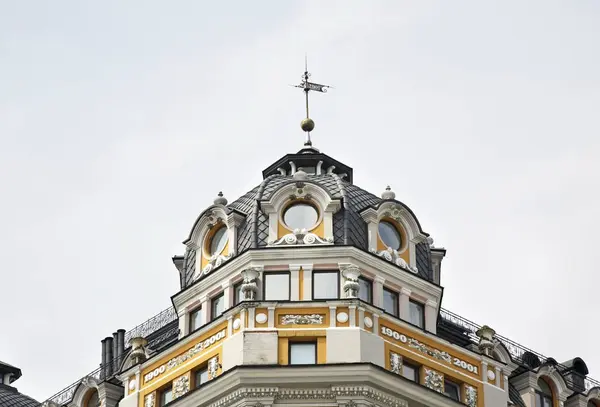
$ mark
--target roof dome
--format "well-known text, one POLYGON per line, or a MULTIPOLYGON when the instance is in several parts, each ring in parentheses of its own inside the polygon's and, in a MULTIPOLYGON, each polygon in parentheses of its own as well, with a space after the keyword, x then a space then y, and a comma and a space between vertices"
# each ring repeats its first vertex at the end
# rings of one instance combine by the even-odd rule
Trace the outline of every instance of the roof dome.
POLYGON ((9 385, 20 377, 21 377, 21 370, 16 367, 0 361, 0 407, 36 407, 41 406, 39 402, 29 397, 18 392, 15 387, 9 385))
POLYGON ((4 384, 0 384, 0 407, 39 407, 41 403, 29 397, 18 392, 16 388, 4 384))
MULTIPOLYGON (((369 236, 368 226, 362 213, 370 208, 377 209, 384 204, 392 204, 410 214, 419 233, 427 237, 410 208, 395 199, 395 194, 386 193, 383 199, 353 184, 352 179, 353 172, 352 168, 316 150, 306 148, 295 154, 289 154, 280 159, 263 171, 263 182, 242 196, 226 205, 227 216, 236 215, 243 219, 237 231, 237 243, 234 251, 237 256, 248 250, 263 248, 269 245, 269 217, 262 209, 262 205, 278 194, 282 188, 290 188, 295 185, 312 184, 323 190, 331 199, 341 203, 341 208, 333 214, 333 245, 353 246, 369 252, 368 242, 369 236)), ((425 241, 416 245, 416 264, 419 276, 432 281, 432 270, 429 244, 425 241)), ((196 261, 191 257, 182 270, 182 288, 186 287, 194 281, 192 268, 196 261)), ((194 225, 189 237, 184 243, 189 242, 198 224, 215 207, 210 207, 201 213, 194 225)))

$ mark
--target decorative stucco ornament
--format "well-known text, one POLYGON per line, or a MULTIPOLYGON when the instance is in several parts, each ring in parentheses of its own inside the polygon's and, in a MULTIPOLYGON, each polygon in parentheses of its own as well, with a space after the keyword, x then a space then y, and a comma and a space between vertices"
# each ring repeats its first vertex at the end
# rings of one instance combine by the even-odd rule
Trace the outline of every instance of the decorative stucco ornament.
POLYGON ((255 300, 258 289, 257 283, 260 273, 257 269, 253 268, 249 268, 242 271, 241 274, 243 278, 241 289, 243 296, 243 300, 255 300))
POLYGON ((373 321, 370 317, 366 316, 364 319, 364 323, 367 328, 372 328, 373 326, 373 321))
POLYGON ((408 338, 408 346, 434 358, 444 361, 451 364, 452 359, 450 355, 446 352, 428 346, 428 345, 424 344, 413 338, 408 338))
POLYGON ((208 365, 208 374, 210 379, 216 378, 218 374, 218 370, 220 366, 219 363, 219 359, 218 355, 209 360, 208 365))
POLYGON ((227 205, 228 201, 224 196, 222 192, 221 191, 217 194, 219 195, 213 201, 215 205, 220 205, 224 206, 227 205))
POLYGON ((347 313, 345 312, 338 312, 336 316, 336 320, 340 323, 345 323, 348 321, 349 317, 347 313))
POLYGON ((146 351, 146 347, 148 343, 146 339, 142 337, 135 337, 130 340, 130 343, 132 350, 130 354, 130 358, 132 359, 134 365, 136 364, 143 363, 147 358, 146 351))
POLYGON ((233 329, 236 330, 240 328, 241 326, 241 320, 240 318, 236 318, 233 322, 233 329))
POLYGON ((281 325, 288 325, 292 324, 299 325, 319 325, 323 323, 324 315, 318 314, 312 314, 308 315, 283 315, 281 318, 281 325))
POLYGON ((360 286, 358 282, 358 278, 361 274, 360 269, 356 266, 352 264, 341 266, 340 267, 342 271, 342 275, 345 279, 343 287, 345 293, 347 298, 357 298, 359 294, 359 290, 360 286))
POLYGON ((489 380, 495 380, 496 376, 495 372, 492 370, 488 370, 487 376, 489 380))
POLYGON ((400 375, 402 370, 402 357, 398 354, 394 352, 390 352, 390 371, 394 373, 400 375))
POLYGON ((494 348, 494 344, 495 330, 486 325, 477 330, 476 334, 479 338, 479 342, 478 347, 481 352, 487 356, 491 356, 492 349, 494 348))
POLYGON ((287 234, 281 238, 275 241, 272 240, 267 243, 271 246, 300 245, 326 245, 333 244, 333 237, 329 237, 325 239, 323 239, 316 235, 307 231, 306 229, 296 229, 291 233, 287 234))
POLYGON ((173 385, 173 398, 175 399, 189 392, 190 388, 190 383, 189 376, 186 374, 174 380, 173 385))
POLYGON ((266 314, 262 313, 258 313, 255 318, 256 322, 260 324, 263 324, 267 322, 268 318, 266 314))
POLYGON ((382 192, 381 198, 384 200, 394 200, 396 196, 396 194, 392 191, 390 186, 388 185, 383 193, 382 192))
POLYGON ((307 173, 305 172, 301 169, 300 169, 296 171, 293 176, 293 179, 297 181, 305 181, 307 178, 307 173))
POLYGON ((411 266, 402 258, 400 256, 397 250, 388 247, 386 250, 378 251, 374 249, 371 249, 371 252, 384 259, 415 274, 419 273, 418 272, 418 268, 411 266))
POLYGON ((465 385, 465 402, 468 407, 476 407, 477 405, 477 389, 474 387, 470 385, 465 385))
POLYGON ((155 399, 155 392, 148 394, 144 397, 144 407, 155 407, 156 404, 155 399))
POLYGON ((229 260, 234 256, 234 252, 231 252, 226 255, 216 254, 212 256, 208 261, 208 263, 200 272, 196 272, 193 278, 194 282, 195 281, 202 276, 210 273, 213 269, 218 267, 229 260))
POLYGON ((443 392, 443 385, 444 379, 442 374, 434 370, 425 367, 424 370, 425 374, 425 378, 424 382, 425 386, 431 389, 441 393, 443 392))

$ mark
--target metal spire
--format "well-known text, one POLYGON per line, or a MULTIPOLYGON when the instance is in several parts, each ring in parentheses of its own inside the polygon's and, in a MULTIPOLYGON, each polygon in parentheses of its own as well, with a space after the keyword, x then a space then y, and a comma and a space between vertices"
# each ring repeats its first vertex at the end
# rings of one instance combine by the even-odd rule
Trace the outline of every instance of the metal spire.
POLYGON ((308 82, 311 75, 308 71, 307 64, 307 57, 305 53, 305 71, 302 77, 302 81, 299 85, 295 85, 295 87, 303 89, 305 93, 306 114, 306 118, 302 120, 301 125, 302 130, 307 133, 307 139, 304 145, 307 146, 312 146, 311 138, 310 137, 310 133, 314 128, 315 125, 313 120, 309 117, 309 91, 317 91, 322 93, 326 93, 328 88, 331 86, 308 82))

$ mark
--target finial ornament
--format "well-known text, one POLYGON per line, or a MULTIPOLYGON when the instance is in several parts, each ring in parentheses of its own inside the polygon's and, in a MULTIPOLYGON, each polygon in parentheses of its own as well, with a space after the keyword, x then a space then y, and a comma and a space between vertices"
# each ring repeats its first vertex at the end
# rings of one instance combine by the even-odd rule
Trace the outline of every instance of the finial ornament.
POLYGON ((395 199, 395 193, 392 191, 390 186, 388 185, 385 190, 382 194, 382 199, 387 200, 391 200, 395 199))
POLYGON ((307 133, 307 139, 304 144, 304 145, 309 147, 313 145, 310 137, 310 132, 314 129, 315 125, 314 121, 310 118, 309 113, 309 91, 315 91, 323 93, 327 93, 327 89, 331 86, 308 82, 311 75, 308 71, 307 64, 307 59, 305 54, 305 71, 302 77, 302 82, 298 85, 294 86, 304 90, 305 94, 306 112, 306 118, 301 121, 301 129, 307 133))
POLYGON ((220 191, 217 196, 214 200, 214 204, 217 205, 227 205, 228 201, 227 200, 224 196, 222 192, 223 191, 220 191))

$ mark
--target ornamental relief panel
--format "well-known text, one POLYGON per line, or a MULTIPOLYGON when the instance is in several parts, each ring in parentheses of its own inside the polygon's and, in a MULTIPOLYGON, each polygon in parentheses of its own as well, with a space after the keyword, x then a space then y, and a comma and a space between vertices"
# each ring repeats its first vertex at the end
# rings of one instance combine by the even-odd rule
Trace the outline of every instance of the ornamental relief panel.
POLYGON ((190 380, 189 375, 186 374, 174 380, 173 385, 173 398, 175 399, 189 392, 190 388, 190 380))
POLYGON ((424 377, 425 375, 424 382, 425 386, 431 389, 441 393, 443 392, 444 376, 440 373, 430 368, 424 367, 424 377))
POLYGON ((321 314, 309 314, 305 315, 301 314, 300 315, 296 314, 295 315, 282 315, 280 320, 282 325, 319 325, 323 324, 323 321, 325 316, 321 314))
POLYGON ((477 405, 477 389, 474 387, 470 385, 465 385, 465 403, 466 403, 468 407, 476 407, 477 405))

